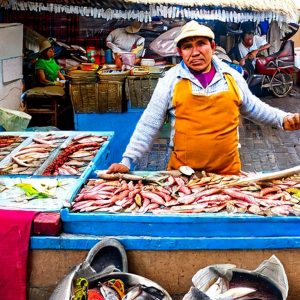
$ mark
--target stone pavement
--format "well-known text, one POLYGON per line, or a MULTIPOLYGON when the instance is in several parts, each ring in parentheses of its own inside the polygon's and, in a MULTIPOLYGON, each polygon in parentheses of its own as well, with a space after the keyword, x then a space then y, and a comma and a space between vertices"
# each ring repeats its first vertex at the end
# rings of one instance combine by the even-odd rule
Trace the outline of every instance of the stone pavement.
MULTIPOLYGON (((246 119, 242 119, 239 131, 241 147, 240 152, 242 164, 242 170, 248 172, 271 171, 275 171, 293 167, 300 164, 300 131, 290 132, 274 128, 264 125, 257 125, 246 119)), ((273 106, 289 112, 300 112, 300 88, 295 85, 289 97, 281 98, 277 98, 271 95, 261 97, 261 100, 273 106)))
MULTIPOLYGON (((264 125, 257 125, 246 119, 242 119, 239 130, 241 147, 240 152, 242 164, 242 170, 248 172, 260 172, 262 171, 271 172, 293 167, 300 164, 300 130, 295 132, 290 132, 264 125)), ((145 155, 136 170, 156 171, 165 169, 168 158, 167 154, 169 138, 168 131, 166 130, 155 141, 151 151, 145 155)), ((295 85, 290 96, 283 98, 277 98, 272 95, 269 95, 259 98, 263 101, 273 106, 289 112, 300 112, 300 87, 295 85)))

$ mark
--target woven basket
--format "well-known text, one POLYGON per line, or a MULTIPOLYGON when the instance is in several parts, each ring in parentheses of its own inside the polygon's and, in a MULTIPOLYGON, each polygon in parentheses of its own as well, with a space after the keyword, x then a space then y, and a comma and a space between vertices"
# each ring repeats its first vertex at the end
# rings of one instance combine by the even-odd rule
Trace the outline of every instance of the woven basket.
POLYGON ((66 78, 70 80, 70 82, 75 84, 84 83, 91 83, 98 82, 99 79, 98 76, 97 72, 93 71, 88 71, 77 70, 69 72, 66 76, 66 78))
POLYGON ((99 100, 98 91, 98 83, 86 83, 83 82, 79 83, 70 83, 70 95, 74 111, 77 112, 99 112, 99 103, 98 98, 99 100))
POLYGON ((125 110, 125 99, 123 91, 124 87, 124 83, 119 81, 100 81, 100 83, 98 83, 98 88, 99 104, 98 102, 99 111, 106 112, 121 112, 125 110))
POLYGON ((124 88, 124 83, 117 81, 105 81, 98 83, 82 83, 70 84, 70 94, 73 107, 75 112, 121 112, 125 110, 125 99, 123 90, 124 88))
POLYGON ((159 76, 153 75, 145 75, 141 76, 128 76, 126 79, 126 88, 125 88, 127 100, 131 102, 131 107, 134 108, 145 108, 148 104, 152 96, 154 90, 158 81, 159 76))
POLYGON ((119 71, 113 71, 111 74, 110 70, 104 70, 100 72, 99 73, 100 82, 105 81, 111 81, 118 82, 116 81, 123 82, 124 82, 126 78, 130 73, 130 71, 123 71, 117 72, 119 71))

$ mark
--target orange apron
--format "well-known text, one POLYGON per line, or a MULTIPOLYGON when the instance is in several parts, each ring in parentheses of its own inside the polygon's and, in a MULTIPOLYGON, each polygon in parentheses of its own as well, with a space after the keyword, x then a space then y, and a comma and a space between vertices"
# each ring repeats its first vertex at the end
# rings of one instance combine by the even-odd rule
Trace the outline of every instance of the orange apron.
POLYGON ((239 107, 241 102, 236 83, 230 74, 226 74, 225 77, 229 87, 228 91, 223 91, 210 95, 193 95, 191 83, 188 79, 183 79, 176 84, 172 101, 175 108, 175 114, 176 118, 175 123, 174 146, 168 165, 168 170, 177 169, 183 165, 187 165, 196 170, 203 170, 220 174, 239 174, 241 166, 238 149, 238 133, 237 128, 239 124, 239 107))

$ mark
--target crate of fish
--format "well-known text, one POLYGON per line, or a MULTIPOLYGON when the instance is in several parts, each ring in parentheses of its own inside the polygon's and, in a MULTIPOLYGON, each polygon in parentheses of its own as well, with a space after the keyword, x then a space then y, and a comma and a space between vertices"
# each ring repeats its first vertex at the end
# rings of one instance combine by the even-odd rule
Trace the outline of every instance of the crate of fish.
POLYGON ((103 171, 97 173, 98 179, 88 179, 85 183, 73 196, 69 208, 62 211, 65 232, 72 233, 107 235, 124 235, 139 236, 141 233, 146 236, 187 237, 234 237, 295 236, 299 236, 298 227, 300 223, 300 188, 300 175, 298 174, 284 178, 253 183, 245 176, 248 181, 242 176, 223 176, 215 174, 200 173, 185 175, 176 170, 168 172, 136 172, 132 174, 107 174, 103 171))
POLYGON ((70 136, 64 147, 59 149, 58 153, 39 170, 39 174, 46 176, 79 176, 84 178, 98 166, 102 164, 109 159, 108 154, 108 146, 113 136, 113 132, 81 132, 79 133, 73 132, 70 136))
POLYGON ((1 176, 0 191, 0 206, 8 209, 11 208, 25 210, 52 211, 58 211, 68 202, 78 185, 80 186, 81 182, 78 178, 70 177, 72 178, 46 177, 35 178, 27 177, 28 178, 21 177, 1 176))
POLYGON ((18 147, 12 150, 10 154, 3 159, 0 164, 0 174, 15 175, 34 175, 38 174, 38 171, 43 164, 54 155, 63 144, 68 139, 68 135, 57 131, 42 133, 28 133, 29 135, 22 144, 18 147))
POLYGON ((23 133, 23 134, 15 132, 1 132, 0 135, 0 161, 10 154, 10 153, 18 147, 28 138, 28 133, 27 135, 23 133))

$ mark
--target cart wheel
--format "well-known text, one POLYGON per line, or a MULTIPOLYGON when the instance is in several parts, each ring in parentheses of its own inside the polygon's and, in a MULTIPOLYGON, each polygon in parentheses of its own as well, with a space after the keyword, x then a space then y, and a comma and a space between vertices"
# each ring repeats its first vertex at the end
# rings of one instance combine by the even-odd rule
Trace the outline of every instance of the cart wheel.
POLYGON ((274 75, 271 80, 271 90, 273 94, 277 97, 284 97, 288 95, 292 89, 293 85, 293 79, 291 74, 284 73, 280 72, 279 72, 275 74, 274 75))
POLYGON ((262 81, 261 89, 266 88, 270 91, 271 89, 272 91, 271 86, 271 77, 268 75, 264 75, 262 81))

